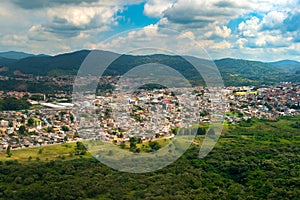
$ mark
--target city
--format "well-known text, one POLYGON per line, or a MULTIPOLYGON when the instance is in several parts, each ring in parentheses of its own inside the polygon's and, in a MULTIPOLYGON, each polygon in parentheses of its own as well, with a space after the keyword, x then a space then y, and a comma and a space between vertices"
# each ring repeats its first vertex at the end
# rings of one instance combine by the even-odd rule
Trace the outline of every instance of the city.
MULTIPOLYGON (((87 137, 117 144, 124 142, 129 142, 130 138, 135 136, 139 138, 143 141, 148 141, 158 138, 170 138, 174 136, 174 129, 179 128, 187 128, 200 123, 208 123, 214 118, 218 117, 228 123, 234 124, 244 121, 248 121, 252 118, 264 119, 274 121, 284 116, 295 116, 300 114, 300 84, 294 83, 282 83, 275 86, 237 87, 225 87, 220 90, 221 98, 219 99, 218 106, 214 106, 210 98, 210 93, 209 89, 204 87, 165 89, 142 90, 135 94, 128 94, 120 92, 107 92, 105 96, 98 96, 94 99, 85 98, 83 102, 89 102, 87 106, 92 107, 91 112, 97 112, 97 119, 85 121, 85 118, 77 119, 73 112, 78 105, 70 103, 64 103, 69 97, 60 95, 48 99, 45 94, 32 94, 28 92, 16 92, 2 93, 2 96, 10 96, 19 99, 26 97, 28 101, 33 109, 18 111, 1 111, 0 132, 1 130, 0 142, 0 148, 5 149, 9 146, 14 149, 78 141, 87 137), (97 127, 97 131, 95 131, 90 135, 80 135, 77 129, 80 123, 80 127, 97 127), (31 100, 36 98, 38 95, 40 100, 31 100), (188 99, 184 96, 190 95, 188 99)), ((103 78, 111 83, 110 77, 103 78)))

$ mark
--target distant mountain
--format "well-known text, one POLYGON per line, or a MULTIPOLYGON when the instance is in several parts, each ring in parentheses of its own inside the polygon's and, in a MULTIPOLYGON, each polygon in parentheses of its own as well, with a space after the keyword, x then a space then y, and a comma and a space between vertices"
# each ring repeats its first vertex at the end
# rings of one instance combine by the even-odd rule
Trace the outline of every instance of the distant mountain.
POLYGON ((292 60, 282 60, 280 61, 268 63, 270 64, 279 68, 279 69, 285 71, 283 72, 288 72, 293 73, 300 72, 300 62, 292 60))
POLYGON ((76 52, 63 54, 55 56, 37 56, 29 57, 22 59, 18 60, 15 62, 8 65, 11 71, 19 70, 20 71, 27 74, 40 75, 47 75, 53 71, 59 70, 62 71, 71 71, 78 70, 85 57, 87 56, 90 51, 86 50, 81 50, 83 51, 78 51, 76 52))
POLYGON ((0 57, 2 57, 10 59, 21 59, 33 56, 35 56, 35 55, 22 52, 10 51, 6 52, 0 52, 0 57))
MULTIPOLYGON (((282 70, 283 66, 297 66, 295 62, 267 63, 237 59, 226 58, 226 59, 215 60, 215 63, 221 74, 226 85, 250 85, 269 84, 284 81, 300 81, 300 74, 295 74, 295 72, 286 71, 282 70)), ((0 68, 5 66, 2 71, 0 69, 0 75, 14 76, 14 72, 17 71, 27 74, 40 75, 76 75, 79 68, 86 57, 90 52, 88 49, 54 56, 32 56, 20 59, 9 59, 0 57, 0 68)), ((104 75, 121 75, 125 73, 136 66, 149 63, 158 63, 169 66, 181 73, 194 84, 204 84, 203 80, 197 71, 193 67, 192 65, 180 56, 158 55, 145 55, 141 56, 123 55, 113 62, 106 71, 104 75)), ((102 51, 101 52, 108 55, 114 55, 114 53, 102 51)), ((202 64, 206 65, 208 61, 202 60, 202 64)))
POLYGON ((13 63, 17 61, 18 60, 12 59, 11 59, 3 57, 0 56, 0 67, 13 63))
POLYGON ((224 81, 228 85, 253 85, 273 83, 284 81, 293 81, 295 76, 288 73, 289 72, 284 72, 275 66, 270 64, 257 61, 251 61, 247 60, 237 59, 225 58, 227 59, 216 60, 215 63, 220 71, 224 81))

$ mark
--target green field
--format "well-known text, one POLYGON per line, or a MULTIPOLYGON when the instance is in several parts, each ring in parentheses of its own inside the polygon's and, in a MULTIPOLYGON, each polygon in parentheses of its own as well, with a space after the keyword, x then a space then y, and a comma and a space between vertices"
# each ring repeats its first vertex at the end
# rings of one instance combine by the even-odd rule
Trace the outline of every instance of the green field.
MULTIPOLYGON (((12 160, 16 160, 20 162, 27 162, 39 160, 40 161, 47 161, 54 160, 58 159, 67 160, 73 159, 80 156, 75 155, 75 147, 76 143, 75 142, 73 143, 69 143, 52 145, 37 147, 27 148, 21 149, 11 150, 12 156, 10 157, 7 156, 6 151, 0 151, 0 161, 12 160)), ((83 157, 89 158, 92 156, 89 154, 85 154, 87 155, 83 155, 83 157)))

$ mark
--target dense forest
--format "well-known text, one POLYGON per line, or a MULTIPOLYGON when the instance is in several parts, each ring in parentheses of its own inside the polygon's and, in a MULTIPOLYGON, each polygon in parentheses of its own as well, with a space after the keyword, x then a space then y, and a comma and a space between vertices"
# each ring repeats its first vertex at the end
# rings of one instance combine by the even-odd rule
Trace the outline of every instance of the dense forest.
POLYGON ((22 110, 29 109, 30 105, 30 103, 24 99, 19 99, 21 100, 14 98, 16 97, 6 97, 2 99, 0 99, 0 111, 4 110, 5 111, 14 110, 12 111, 18 110, 22 110))
POLYGON ((70 92, 72 91, 72 86, 70 85, 59 86, 54 84, 53 82, 41 81, 30 81, 10 80, 0 80, 0 90, 7 92, 12 91, 28 92, 37 93, 54 94, 61 91, 70 92))
MULTIPOLYGON (((88 199, 299 199, 300 193, 300 140, 299 117, 282 119, 276 122, 257 120, 248 121, 237 125, 226 124, 224 132, 213 151, 203 159, 198 159, 198 153, 203 137, 199 136, 185 154, 172 164, 156 172, 137 174, 124 173, 113 170, 92 158, 75 155, 71 158, 59 157, 53 160, 28 159, 28 161, 19 161, 11 158, 3 159, 0 163, 0 199, 88 199)), ((38 156, 43 156, 40 151, 38 156)))

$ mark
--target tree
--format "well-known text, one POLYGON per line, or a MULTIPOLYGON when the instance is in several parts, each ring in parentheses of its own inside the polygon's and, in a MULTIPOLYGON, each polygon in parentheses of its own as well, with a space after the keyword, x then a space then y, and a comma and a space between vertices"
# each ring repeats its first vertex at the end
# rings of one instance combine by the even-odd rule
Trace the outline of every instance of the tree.
POLYGON ((47 127, 46 132, 47 130, 47 134, 48 133, 54 132, 53 127, 47 127))
POLYGON ((33 126, 35 121, 33 118, 29 118, 27 122, 28 126, 33 126))
POLYGON ((12 156, 11 150, 11 146, 9 144, 6 151, 7 156, 10 157, 12 156))
POLYGON ((130 149, 132 150, 136 148, 136 143, 134 142, 130 142, 130 149))
POLYGON ((202 117, 206 116, 210 114, 207 110, 202 110, 204 111, 200 112, 200 116, 202 117))
POLYGON ((126 145, 125 142, 121 142, 120 147, 123 149, 125 149, 126 145))
POLYGON ((62 130, 66 132, 66 131, 70 131, 70 128, 68 126, 64 125, 60 128, 62 128, 62 130))
POLYGON ((141 144, 142 143, 142 139, 140 138, 138 138, 137 141, 138 144, 141 144))
POLYGON ((135 151, 136 153, 140 153, 141 151, 141 149, 140 148, 136 148, 135 151))
POLYGON ((43 153, 43 149, 39 149, 38 154, 42 154, 43 153))
POLYGON ((79 133, 76 131, 74 135, 74 139, 75 138, 79 137, 79 133))
POLYGON ((74 118, 73 114, 70 114, 70 119, 72 123, 74 122, 74 118))
POLYGON ((86 148, 82 142, 76 142, 75 150, 75 154, 78 155, 85 155, 86 153, 86 148))
POLYGON ((67 142, 68 141, 68 137, 66 135, 64 138, 64 142, 67 142))
POLYGON ((11 121, 9 121, 9 127, 13 127, 13 122, 11 121))
POLYGON ((172 134, 176 135, 178 132, 178 127, 172 127, 171 130, 172 134))
POLYGON ((205 135, 206 133, 206 129, 204 128, 200 128, 200 126, 197 130, 197 135, 205 135))
POLYGON ((19 134, 24 135, 26 130, 25 126, 23 125, 22 124, 19 128, 19 134))
POLYGON ((137 139, 136 137, 131 137, 129 141, 130 141, 130 150, 132 150, 136 149, 136 145, 137 139))
POLYGON ((149 142, 149 147, 150 145, 151 149, 156 151, 160 149, 161 147, 161 145, 156 141, 152 142, 149 142))
POLYGON ((0 102, 0 108, 3 110, 24 110, 29 108, 30 106, 29 102, 28 102, 25 100, 18 100, 17 98, 13 97, 6 97, 1 101, 0 102))

